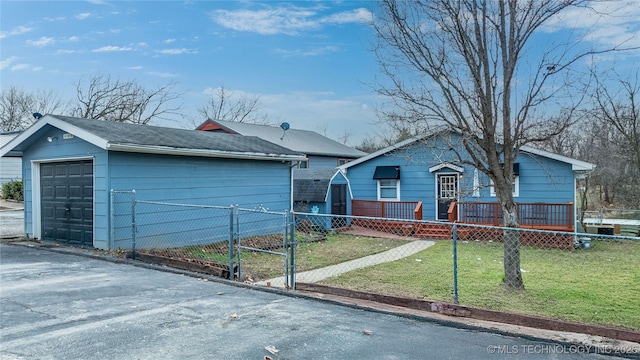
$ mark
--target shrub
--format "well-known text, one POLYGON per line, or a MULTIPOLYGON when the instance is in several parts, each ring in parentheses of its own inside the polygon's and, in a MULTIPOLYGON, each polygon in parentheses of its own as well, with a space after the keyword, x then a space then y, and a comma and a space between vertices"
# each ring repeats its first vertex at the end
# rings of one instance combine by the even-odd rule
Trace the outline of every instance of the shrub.
POLYGON ((10 199, 18 201, 24 201, 23 186, 23 180, 15 180, 13 181, 2 184, 1 191, 1 195, 3 199, 10 199))

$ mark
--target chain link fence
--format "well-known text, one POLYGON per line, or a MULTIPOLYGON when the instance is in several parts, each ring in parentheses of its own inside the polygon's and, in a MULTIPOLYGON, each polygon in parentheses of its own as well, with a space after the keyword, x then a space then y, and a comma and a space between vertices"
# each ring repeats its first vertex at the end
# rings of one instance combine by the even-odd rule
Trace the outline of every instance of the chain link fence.
POLYGON ((222 207, 137 200, 134 191, 111 191, 111 247, 125 250, 136 259, 215 274, 226 278, 269 287, 294 288, 297 282, 406 298, 456 303, 464 305, 592 323, 640 329, 640 306, 637 301, 640 295, 640 237, 593 233, 532 230, 431 221, 330 215, 296 212, 274 212, 261 206, 251 209, 236 206, 222 207))
POLYGON ((518 313, 544 316, 584 322, 640 328, 640 306, 637 302, 640 291, 640 237, 507 228, 438 222, 295 213, 297 226, 296 279, 298 283, 309 283, 378 294, 461 304, 518 313), (303 236, 315 237, 318 241, 310 243, 302 241, 303 236), (330 224, 344 224, 341 228, 330 224))
POLYGON ((125 252, 134 259, 221 276, 225 278, 271 286, 270 282, 264 281, 273 278, 282 278, 280 286, 291 287, 293 276, 289 269, 291 257, 288 252, 291 247, 290 216, 288 212, 273 212, 261 207, 254 209, 243 209, 236 206, 225 207, 138 200, 135 191, 111 191, 111 248, 125 252))

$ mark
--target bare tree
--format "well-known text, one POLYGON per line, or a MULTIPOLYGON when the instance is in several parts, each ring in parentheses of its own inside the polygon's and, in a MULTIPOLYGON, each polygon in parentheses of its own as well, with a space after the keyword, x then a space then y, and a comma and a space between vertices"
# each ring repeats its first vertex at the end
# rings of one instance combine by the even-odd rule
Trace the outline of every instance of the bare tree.
POLYGON ((633 172, 640 176, 640 84, 638 71, 634 77, 623 77, 616 73, 616 80, 620 86, 610 87, 599 81, 594 96, 596 107, 595 111, 598 118, 603 122, 612 126, 617 135, 622 152, 620 155, 634 167, 633 172), (615 93, 610 89, 618 89, 615 93))
MULTIPOLYGON (((380 15, 374 24, 379 43, 375 50, 380 65, 388 80, 378 86, 378 93, 389 97, 406 123, 424 124, 424 128, 442 126, 460 135, 463 152, 456 153, 458 161, 472 165, 488 176, 494 185, 497 197, 502 209, 504 226, 511 228, 519 227, 515 201, 512 194, 513 164, 522 146, 539 142, 561 133, 572 123, 575 110, 582 99, 571 96, 585 92, 567 91, 571 80, 571 66, 578 59, 595 51, 585 50, 573 43, 550 47, 545 51, 535 50, 536 59, 523 59, 533 36, 552 18, 570 7, 586 4, 584 0, 439 0, 417 1, 383 0, 380 4, 380 15), (553 122, 547 110, 551 101, 557 101, 553 122)), ((520 240, 516 231, 504 231, 504 284, 511 289, 524 289, 520 267, 520 240)))
POLYGON ((39 113, 43 115, 50 113, 60 112, 65 113, 67 105, 61 101, 53 90, 48 91, 40 90, 34 93, 30 93, 17 87, 13 86, 8 89, 4 90, 0 93, 0 131, 8 131, 23 130, 35 121, 34 113, 39 113))
POLYGON ((596 81, 596 88, 592 95, 594 107, 591 116, 591 125, 587 128, 592 130, 592 141, 596 145, 590 147, 591 152, 598 154, 594 161, 599 166, 593 183, 601 188, 602 201, 607 204, 618 203, 618 205, 634 207, 640 206, 640 188, 637 181, 640 171, 640 78, 637 71, 635 75, 625 76, 616 73, 612 76, 597 76, 596 81))
POLYGON ((173 81, 153 89, 146 88, 134 81, 124 81, 117 79, 113 79, 108 75, 97 73, 86 78, 82 78, 75 83, 77 98, 77 103, 71 113, 75 116, 91 119, 140 124, 147 124, 156 119, 170 119, 176 116, 180 116, 179 112, 181 105, 176 103, 183 93, 175 90, 177 83, 173 81))
POLYGON ((258 113, 261 108, 260 97, 256 95, 251 96, 247 95, 238 95, 222 86, 215 89, 215 91, 208 100, 207 104, 198 109, 198 112, 204 117, 208 119, 237 122, 251 123, 256 124, 268 124, 269 122, 266 115, 258 113))

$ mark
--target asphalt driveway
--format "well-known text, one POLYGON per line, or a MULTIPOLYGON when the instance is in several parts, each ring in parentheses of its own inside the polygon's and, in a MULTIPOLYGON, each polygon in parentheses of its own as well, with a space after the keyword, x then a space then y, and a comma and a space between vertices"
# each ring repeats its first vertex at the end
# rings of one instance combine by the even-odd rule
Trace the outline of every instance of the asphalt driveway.
POLYGON ((539 359, 556 358, 560 359, 611 358, 603 355, 583 353, 585 349, 565 347, 550 343, 440 325, 422 320, 351 308, 320 301, 239 287, 179 274, 51 251, 36 247, 0 244, 0 359, 264 359, 266 355, 274 359, 455 359, 512 359, 516 358, 539 359), (274 354, 264 348, 272 346, 274 354))
POLYGON ((22 203, 15 202, 11 202, 4 200, 0 200, 0 239, 15 238, 24 236, 24 212, 22 203))

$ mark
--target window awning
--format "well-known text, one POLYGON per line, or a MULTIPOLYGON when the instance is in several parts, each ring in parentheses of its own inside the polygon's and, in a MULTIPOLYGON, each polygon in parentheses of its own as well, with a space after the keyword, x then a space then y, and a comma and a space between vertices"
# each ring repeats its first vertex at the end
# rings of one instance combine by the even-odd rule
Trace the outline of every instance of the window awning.
POLYGON ((387 179, 400 179, 400 167, 398 166, 377 166, 374 173, 373 178, 374 180, 387 179))

